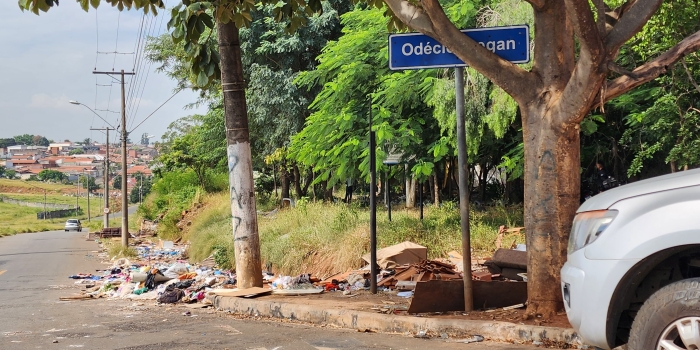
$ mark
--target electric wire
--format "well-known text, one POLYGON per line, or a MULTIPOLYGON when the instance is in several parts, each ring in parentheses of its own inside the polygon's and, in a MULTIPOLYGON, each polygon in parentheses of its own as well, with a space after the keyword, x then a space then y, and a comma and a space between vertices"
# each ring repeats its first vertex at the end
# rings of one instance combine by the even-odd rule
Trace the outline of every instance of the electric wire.
POLYGON ((116 37, 115 44, 115 48, 114 52, 115 52, 113 63, 112 71, 114 71, 115 67, 116 59, 116 52, 118 52, 118 48, 119 32, 120 23, 121 11, 120 11, 118 15, 117 24, 116 37))
MULTIPOLYGON (((131 126, 135 122, 139 107, 143 96, 150 71, 153 62, 149 60, 145 75, 141 89, 141 93, 139 97, 135 112, 133 113, 134 117, 132 120, 131 126)), ((150 31, 150 35, 146 39, 156 37, 153 35, 157 30, 159 35, 161 35, 161 30, 163 22, 163 17, 162 15, 160 21, 157 26, 154 23, 158 21, 156 17, 154 17, 152 23, 153 25, 150 31)), ((144 59, 143 52, 145 52, 146 40, 144 40, 144 46, 143 44, 144 51, 142 51, 142 59, 144 59)), ((140 125, 144 122, 142 121, 139 125, 140 125)), ((169 101, 172 97, 167 100, 169 101)), ((144 121, 149 118, 147 117, 144 121)), ((132 130, 136 128, 134 127, 132 130)))
POLYGON ((135 92, 136 96, 134 96, 131 107, 131 116, 128 121, 129 125, 133 125, 135 121, 141 102, 150 71, 150 68, 153 62, 148 62, 148 68, 144 68, 145 62, 146 60, 144 56, 147 38, 152 36, 156 27, 157 18, 152 17, 149 23, 149 27, 142 41, 140 58, 141 62, 141 69, 140 78, 137 80, 134 92, 135 92))

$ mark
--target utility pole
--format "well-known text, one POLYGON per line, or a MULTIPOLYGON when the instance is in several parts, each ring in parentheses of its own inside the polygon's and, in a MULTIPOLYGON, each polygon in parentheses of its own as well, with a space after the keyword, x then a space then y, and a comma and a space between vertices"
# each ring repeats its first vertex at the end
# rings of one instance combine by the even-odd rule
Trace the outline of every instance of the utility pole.
POLYGON ((103 227, 105 228, 109 227, 109 171, 110 167, 109 160, 109 131, 115 129, 107 127, 103 128, 91 128, 91 130, 106 130, 106 150, 104 174, 104 185, 103 198, 104 202, 103 219, 103 227))
POLYGON ((466 138, 465 113, 464 106, 464 67, 455 67, 456 101, 456 123, 458 154, 458 163, 459 169, 458 174, 459 184, 460 210, 463 258, 463 283, 465 311, 469 312, 473 310, 473 299, 471 259, 470 233, 469 220, 469 189, 466 138))
MULTIPOLYGON (((122 211, 121 240, 122 246, 127 247, 128 245, 129 234, 128 229, 128 207, 127 184, 127 142, 128 134, 126 128, 125 93, 125 75, 135 75, 135 72, 125 72, 122 69, 120 73, 121 91, 121 131, 122 159, 121 163, 122 167, 121 171, 122 179, 121 187, 122 195, 122 211)), ((93 71, 93 74, 104 74, 109 75, 114 78, 113 74, 118 74, 115 72, 103 72, 93 71)))
POLYGON ((245 92, 245 85, 239 35, 239 30, 234 22, 225 23, 219 22, 217 26, 218 30, 218 42, 221 65, 221 79, 224 107, 231 205, 236 270, 239 289, 263 286, 260 249, 253 177, 252 172, 252 162, 245 92))
POLYGON ((87 200, 88 220, 89 223, 91 221, 90 204, 90 186, 89 181, 90 179, 89 170, 85 169, 86 171, 86 180, 87 200))

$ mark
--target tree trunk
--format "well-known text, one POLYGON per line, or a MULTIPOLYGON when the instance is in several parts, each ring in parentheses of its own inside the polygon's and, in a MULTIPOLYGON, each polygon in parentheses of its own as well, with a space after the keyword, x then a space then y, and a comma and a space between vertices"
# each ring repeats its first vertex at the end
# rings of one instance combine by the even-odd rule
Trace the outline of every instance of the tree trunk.
POLYGON ((545 320, 564 308, 560 288, 560 269, 566 260, 568 240, 573 218, 578 207, 580 194, 580 141, 578 124, 553 125, 548 121, 558 117, 545 106, 526 112, 528 122, 523 124, 523 137, 525 144, 525 163, 524 182, 529 185, 525 187, 525 226, 527 230, 528 282, 528 305, 527 316, 541 315, 545 320))
POLYGON ((278 198, 277 181, 276 167, 273 163, 272 167, 273 173, 273 184, 274 198, 278 198))
POLYGON ((245 89, 239 35, 239 30, 233 22, 225 23, 218 22, 218 33, 222 88, 223 92, 230 192, 236 271, 239 288, 262 287, 262 272, 253 177, 245 89))
POLYGON ((304 184, 302 188, 301 187, 301 192, 302 196, 307 196, 308 194, 308 190, 310 186, 313 181, 313 172, 310 170, 308 170, 304 184))
POLYGON ((481 200, 482 204, 486 203, 486 194, 488 175, 488 170, 486 161, 484 161, 480 167, 481 167, 481 174, 480 172, 481 177, 479 183, 480 181, 481 189, 480 187, 481 193, 481 200))
POLYGON ((331 202, 332 204, 333 200, 333 187, 328 188, 328 181, 326 180, 322 182, 323 194, 324 201, 331 202))
POLYGON ((416 204, 416 188, 417 182, 415 176, 411 175, 409 179, 407 175, 406 186, 407 189, 406 194, 406 207, 409 208, 415 208, 416 204))
POLYGON ((295 164, 293 167, 294 186, 295 188, 296 198, 299 199, 303 197, 303 193, 301 185, 301 177, 298 166, 295 164))
POLYGON ((280 200, 284 199, 285 198, 290 198, 290 175, 285 163, 284 162, 280 168, 280 182, 281 196, 280 200))
POLYGON ((439 206, 440 202, 440 198, 439 194, 440 192, 439 185, 439 181, 436 172, 434 175, 433 173, 433 182, 432 180, 433 186, 433 198, 435 207, 439 206))

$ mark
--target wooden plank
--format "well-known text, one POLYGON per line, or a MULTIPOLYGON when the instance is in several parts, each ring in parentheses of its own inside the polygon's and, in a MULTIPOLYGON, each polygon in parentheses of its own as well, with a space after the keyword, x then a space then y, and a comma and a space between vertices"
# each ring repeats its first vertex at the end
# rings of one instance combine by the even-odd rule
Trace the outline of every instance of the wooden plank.
MULTIPOLYGON (((464 306, 463 280, 451 280, 447 281, 437 280, 417 282, 408 313, 446 312, 451 311, 464 311, 464 306)), ((523 303, 527 301, 527 283, 523 282, 477 281, 472 281, 474 306, 476 309, 502 307, 523 303)))

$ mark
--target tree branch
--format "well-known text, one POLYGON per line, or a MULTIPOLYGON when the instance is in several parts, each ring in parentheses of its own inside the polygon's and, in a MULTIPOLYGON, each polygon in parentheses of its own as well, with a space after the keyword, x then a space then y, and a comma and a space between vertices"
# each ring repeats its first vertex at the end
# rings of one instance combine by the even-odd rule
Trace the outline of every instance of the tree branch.
POLYGON ((433 25, 431 20, 422 9, 404 0, 384 0, 396 17, 409 27, 424 34, 435 37, 435 34, 433 30, 433 25))
POLYGON ((606 34, 606 8, 604 0, 593 0, 597 13, 597 26, 599 34, 603 38, 606 34))
POLYGON ((628 0, 628 2, 621 6, 619 9, 624 11, 619 18, 606 38, 606 48, 608 53, 614 53, 613 56, 617 53, 618 49, 633 36, 640 31, 644 25, 658 9, 664 0, 628 0))
POLYGON ((580 42, 580 50, 576 65, 562 92, 560 103, 555 106, 566 111, 566 113, 555 113, 563 119, 556 121, 564 124, 573 123, 579 123, 587 113, 590 106, 605 78, 606 69, 603 63, 606 59, 604 46, 589 4, 587 0, 565 0, 566 12, 572 23, 574 31, 580 42))
POLYGON ((572 22, 576 36, 578 37, 581 44, 581 51, 585 50, 589 52, 593 61, 596 62, 602 61, 602 57, 604 49, 600 34, 596 29, 596 24, 591 10, 587 0, 566 0, 565 3, 568 16, 572 22))
POLYGON ((619 96, 629 91, 634 88, 652 80, 656 78, 667 71, 669 67, 674 64, 685 56, 695 51, 700 50, 700 30, 683 40, 666 52, 655 59, 640 66, 633 71, 631 76, 626 75, 607 82, 606 93, 597 99, 599 102, 593 108, 600 106, 601 102, 606 102, 619 96))
POLYGON ((519 104, 523 105, 534 99, 541 84, 535 75, 500 57, 462 33, 446 16, 443 9, 438 0, 422 0, 423 9, 431 20, 436 39, 449 49, 464 62, 484 75, 514 98, 519 104), (527 90, 522 88, 528 86, 527 90))
POLYGON ((685 60, 681 60, 681 62, 689 79, 689 80, 694 87, 695 87, 698 92, 700 92, 700 87, 693 77, 691 73, 686 64, 685 60))
POLYGON ((607 65, 607 69, 616 73, 623 75, 629 76, 633 78, 636 78, 636 76, 633 72, 628 70, 623 67, 612 61, 609 61, 607 65))

